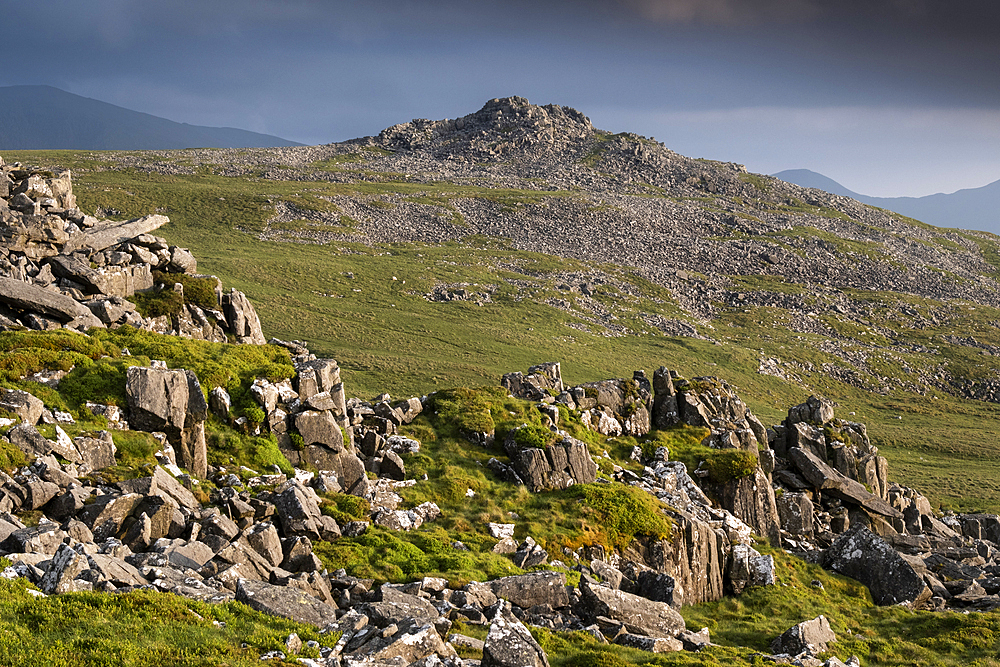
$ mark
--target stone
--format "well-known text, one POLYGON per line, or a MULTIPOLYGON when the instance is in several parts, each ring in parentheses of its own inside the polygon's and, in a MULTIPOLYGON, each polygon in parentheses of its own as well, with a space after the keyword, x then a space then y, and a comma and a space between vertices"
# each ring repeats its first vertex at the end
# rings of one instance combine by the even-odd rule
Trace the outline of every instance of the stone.
POLYGON ((208 406, 196 376, 190 371, 134 366, 126 371, 126 394, 130 411, 130 421, 134 427, 140 430, 165 432, 168 440, 180 456, 180 464, 195 476, 203 478, 207 476, 207 454, 203 421, 207 418, 208 406))
POLYGON ((18 309, 50 317, 67 326, 83 329, 96 328, 105 328, 104 324, 85 306, 68 296, 6 276, 0 276, 0 302, 18 309))
POLYGON ((776 580, 773 556, 768 555, 764 556, 748 545, 737 544, 733 546, 730 556, 730 564, 728 570, 729 583, 734 593, 738 595, 750 588, 774 585, 776 580))
POLYGON ((105 224, 73 235, 70 241, 63 248, 63 253, 69 253, 78 248, 88 248, 94 252, 102 250, 155 230, 169 222, 169 218, 161 215, 152 215, 141 218, 119 223, 105 224))
POLYGON ((825 616, 821 615, 813 619, 798 624, 786 631, 772 642, 770 648, 773 653, 795 656, 805 653, 814 656, 827 651, 830 644, 836 642, 836 636, 825 616))
POLYGON ((543 449, 532 447, 523 447, 518 444, 517 434, 523 427, 511 430, 504 443, 504 448, 511 460, 517 474, 532 491, 563 489, 577 483, 582 484, 591 483, 596 480, 597 465, 591 457, 586 444, 569 436, 565 436, 543 449))
POLYGON ((316 627, 322 628, 337 620, 337 609, 322 602, 305 592, 294 587, 276 586, 265 582, 246 579, 237 581, 236 600, 245 604, 258 611, 274 616, 288 618, 301 623, 307 623, 316 627))
POLYGON ((247 344, 264 345, 266 341, 261 329, 259 318, 253 306, 245 294, 232 288, 230 292, 222 296, 222 309, 228 323, 238 343, 247 344))
POLYGON ((825 568, 857 580, 869 588, 874 602, 879 605, 889 605, 903 603, 920 603, 930 597, 930 591, 919 574, 892 546, 863 526, 855 526, 838 537, 826 551, 823 563, 825 568))
POLYGON ((433 657, 437 658, 436 662, 426 664, 442 665, 441 658, 453 658, 458 656, 454 648, 445 642, 432 624, 425 624, 415 628, 402 628, 387 636, 377 636, 367 642, 359 649, 349 654, 349 660, 372 665, 414 665, 421 661, 433 657))
POLYGON ((509 603, 500 602, 486 612, 490 619, 490 629, 484 644, 481 667, 550 667, 546 654, 532 636, 530 632, 511 611, 509 603))
POLYGON ((488 582, 489 589, 498 598, 502 598, 521 608, 528 609, 537 605, 547 605, 555 609, 568 606, 570 602, 566 587, 566 578, 564 573, 545 571, 504 577, 488 582))
POLYGON ((45 594, 59 594, 79 590, 75 580, 89 565, 87 559, 79 554, 66 544, 61 544, 53 556, 39 586, 45 594))
POLYGON ((805 493, 786 492, 776 498, 776 502, 781 528, 791 534, 806 537, 811 537, 814 529, 813 516, 814 507, 812 502, 805 493))
POLYGON ((222 387, 214 387, 209 394, 209 406, 212 413, 224 421, 228 421, 231 407, 231 398, 228 392, 222 387))
POLYGON ((9 441, 27 455, 37 457, 51 455, 55 455, 74 463, 78 463, 82 460, 79 453, 71 443, 67 444, 58 440, 54 442, 43 437, 31 424, 21 423, 9 430, 7 434, 9 441))
POLYGON ((385 627, 391 624, 399 624, 409 619, 420 625, 431 623, 437 619, 441 614, 427 599, 403 592, 388 584, 382 586, 376 593, 376 600, 364 605, 363 610, 372 623, 381 627, 385 627))
POLYGON ((406 475, 405 465, 399 455, 389 449, 383 456, 379 469, 379 476, 399 481, 404 480, 406 475))
POLYGON ((633 634, 626 632, 619 635, 615 638, 615 643, 619 645, 637 649, 653 653, 664 653, 680 651, 684 649, 684 644, 680 639, 672 638, 657 638, 633 634))
POLYGON ((26 391, 6 389, 0 389, 0 409, 13 414, 20 418, 22 422, 33 426, 37 424, 44 409, 44 405, 42 401, 26 391))
POLYGON ((274 567, 279 566, 283 559, 281 542, 276 527, 269 522, 261 522, 253 526, 245 535, 251 547, 274 567))
POLYGON ((903 519, 903 514, 881 498, 867 491, 862 484, 845 476, 827 464, 809 450, 793 447, 789 452, 789 457, 803 475, 813 486, 842 500, 856 504, 869 511, 894 519, 903 519))
POLYGON ((580 587, 583 603, 591 617, 603 616, 622 623, 631 631, 651 637, 673 638, 685 630, 684 620, 676 610, 668 604, 657 602, 632 594, 597 585, 591 585, 582 579, 580 587))
POLYGON ((314 492, 296 481, 290 481, 284 490, 274 496, 273 500, 285 536, 302 535, 314 540, 321 539, 322 525, 320 521, 321 512, 317 503, 314 492))

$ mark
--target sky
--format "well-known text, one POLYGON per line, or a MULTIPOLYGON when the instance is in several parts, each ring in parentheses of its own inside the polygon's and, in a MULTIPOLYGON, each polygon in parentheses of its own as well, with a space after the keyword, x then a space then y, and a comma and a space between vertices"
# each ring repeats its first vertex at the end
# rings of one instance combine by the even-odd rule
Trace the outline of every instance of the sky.
POLYGON ((277 0, 0 0, 1 85, 45 85, 184 123, 245 128, 312 145, 377 134, 383 128, 415 118, 454 118, 476 111, 490 98, 520 95, 537 104, 558 104, 579 109, 600 129, 652 136, 680 154, 742 163, 758 174, 802 167, 822 173, 854 191, 874 196, 918 196, 985 185, 1000 179, 1000 2, 988 0, 277 0))

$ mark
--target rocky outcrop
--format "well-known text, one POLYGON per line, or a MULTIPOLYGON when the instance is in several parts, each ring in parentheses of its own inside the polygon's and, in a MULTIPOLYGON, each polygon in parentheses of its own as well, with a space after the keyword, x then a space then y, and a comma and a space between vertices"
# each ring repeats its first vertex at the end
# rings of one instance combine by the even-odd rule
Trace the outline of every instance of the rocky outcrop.
POLYGON ((180 455, 180 463, 194 475, 203 478, 207 475, 207 456, 204 426, 208 413, 208 406, 197 377, 190 371, 159 368, 129 367, 126 376, 126 395, 129 404, 130 422, 136 428, 149 431, 161 431, 166 433, 168 441, 180 455))
POLYGON ((596 480, 597 465, 593 460, 585 443, 566 435, 556 438, 554 442, 547 443, 544 447, 531 446, 537 434, 533 427, 524 426, 510 431, 504 443, 504 448, 511 460, 515 472, 524 483, 534 491, 561 489, 580 483, 585 484, 596 480), (523 434, 530 434, 533 439, 521 438, 523 434))
POLYGON ((833 571, 858 580, 868 587, 876 604, 885 605, 904 603, 917 604, 926 600, 931 596, 931 591, 909 563, 888 543, 863 526, 858 526, 840 536, 826 552, 824 558, 824 566, 833 571))
POLYGON ((19 165, 0 165, 0 203, 0 301, 6 307, 0 315, 0 330, 20 326, 32 329, 72 328, 80 330, 127 325, 159 332, 225 343, 228 332, 240 343, 264 344, 259 319, 247 296, 234 290, 224 296, 219 288, 214 304, 185 303, 169 315, 142 317, 133 301, 135 293, 158 294, 165 290, 183 298, 183 286, 169 278, 159 279, 155 276, 181 274, 218 283, 217 278, 197 275, 197 262, 187 249, 168 244, 165 240, 151 234, 170 221, 164 215, 151 215, 123 222, 103 221, 82 213, 76 206, 70 171, 55 175, 19 165))

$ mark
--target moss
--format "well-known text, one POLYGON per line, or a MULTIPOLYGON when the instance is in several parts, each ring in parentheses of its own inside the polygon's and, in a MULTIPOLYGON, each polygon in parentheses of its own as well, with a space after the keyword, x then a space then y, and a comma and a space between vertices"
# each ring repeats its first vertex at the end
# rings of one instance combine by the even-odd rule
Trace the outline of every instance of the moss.
POLYGON ((514 441, 520 449, 532 448, 544 449, 555 441, 556 436, 552 431, 543 426, 535 424, 526 424, 514 430, 514 441))
POLYGON ((371 509, 368 500, 353 495, 338 493, 331 493, 324 496, 320 505, 322 513, 333 518, 342 526, 347 523, 355 521, 367 521, 371 509))
POLYGON ((704 468, 709 472, 708 480, 713 483, 720 484, 750 476, 754 473, 759 464, 758 458, 754 452, 739 450, 714 450, 706 456, 704 468))
POLYGON ((645 537, 656 540, 669 538, 673 522, 662 512, 662 506, 656 498, 640 489, 618 483, 604 484, 595 483, 570 487, 565 493, 580 500, 582 513, 592 524, 606 546, 620 550, 628 547, 636 537, 645 537))

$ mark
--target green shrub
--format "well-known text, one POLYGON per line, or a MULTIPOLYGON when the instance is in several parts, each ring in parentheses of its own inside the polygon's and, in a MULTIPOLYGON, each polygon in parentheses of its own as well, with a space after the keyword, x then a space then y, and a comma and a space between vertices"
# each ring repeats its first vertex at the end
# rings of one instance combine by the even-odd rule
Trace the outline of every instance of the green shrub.
POLYGON ((602 537, 605 545, 615 549, 624 549, 637 537, 647 537, 655 540, 668 538, 671 532, 672 522, 662 511, 660 503, 656 498, 638 488, 618 483, 596 483, 583 485, 574 485, 564 492, 581 500, 582 513, 593 525, 594 530, 602 537))
POLYGON ((502 389, 491 387, 478 388, 480 389, 459 388, 435 392, 429 399, 428 408, 441 421, 451 425, 461 433, 493 433, 496 427, 491 408, 493 404, 500 403, 506 395, 502 389))
POLYGON ((116 449, 116 458, 124 465, 135 465, 143 463, 155 463, 154 453, 159 449, 160 445, 149 433, 129 430, 130 431, 115 431, 112 435, 116 449))
POLYGON ((293 468, 278 446, 275 435, 257 436, 239 433, 227 427, 210 423, 210 427, 207 439, 209 464, 219 466, 243 465, 258 472, 263 472, 276 465, 284 474, 293 474, 293 468))
POLYGON ((103 359, 74 369, 60 383, 59 390, 71 406, 75 409, 87 402, 115 405, 123 407, 127 404, 125 392, 127 369, 132 366, 149 364, 149 360, 144 357, 126 357, 118 359, 103 359))
POLYGON ((518 447, 523 449, 528 448, 537 448, 544 449, 553 442, 557 436, 552 431, 545 427, 537 424, 526 424, 514 431, 514 440, 518 447))
POLYGON ((369 502, 365 499, 354 495, 339 493, 333 493, 324 495, 320 506, 322 513, 335 519, 340 526, 353 521, 367 521, 371 508, 369 502))
POLYGON ((0 469, 6 472, 10 472, 15 468, 22 467, 28 463, 26 456, 18 447, 8 442, 0 440, 0 469))
POLYGON ((720 484, 752 475, 758 466, 759 462, 756 453, 742 450, 715 450, 705 458, 705 468, 709 473, 708 478, 710 482, 720 484))
POLYGON ((266 414, 263 409, 258 406, 254 405, 245 408, 243 411, 244 415, 252 424, 259 425, 263 423, 266 418, 266 414))
POLYGON ((173 286, 178 283, 183 286, 183 303, 195 305, 205 310, 218 310, 219 305, 215 290, 218 284, 215 278, 209 277, 198 277, 181 273, 170 273, 153 271, 154 282, 165 285, 168 290, 172 290, 173 286))
POLYGON ((137 310, 143 317, 152 318, 166 316, 173 318, 180 316, 184 303, 184 297, 170 288, 159 289, 154 288, 149 290, 135 293, 132 298, 137 310))

